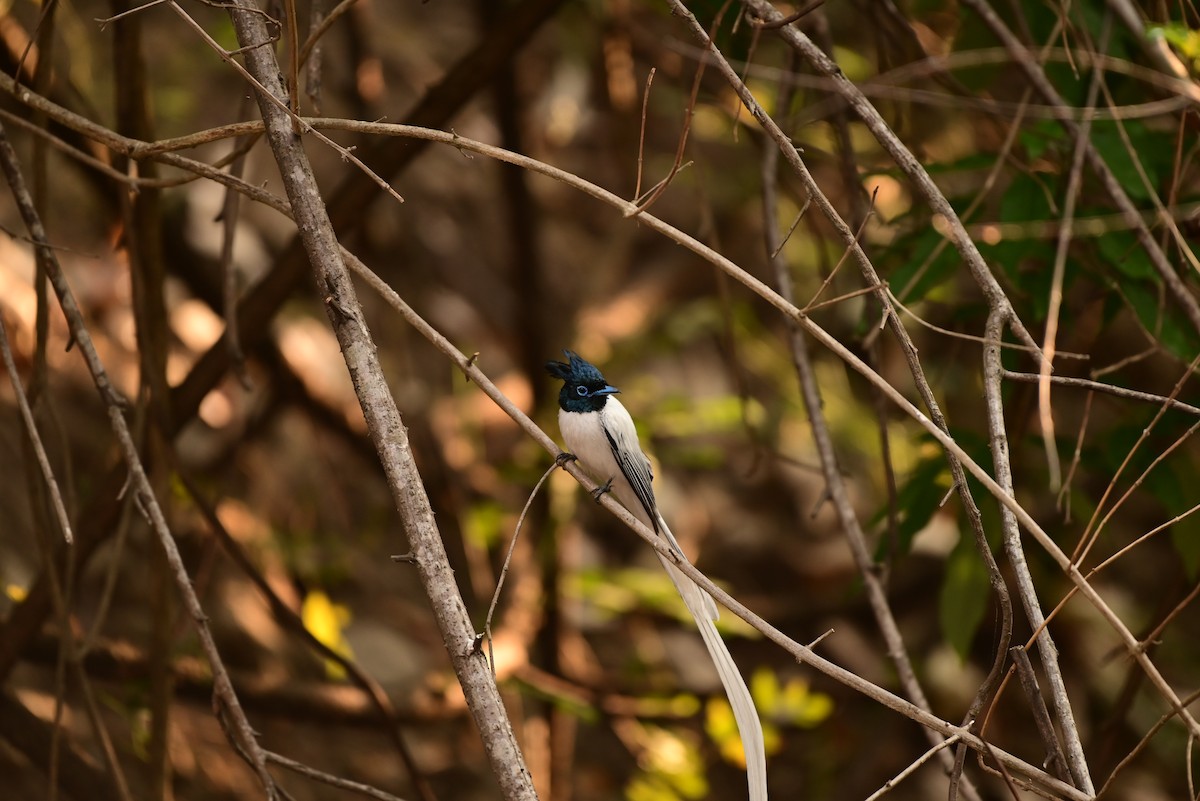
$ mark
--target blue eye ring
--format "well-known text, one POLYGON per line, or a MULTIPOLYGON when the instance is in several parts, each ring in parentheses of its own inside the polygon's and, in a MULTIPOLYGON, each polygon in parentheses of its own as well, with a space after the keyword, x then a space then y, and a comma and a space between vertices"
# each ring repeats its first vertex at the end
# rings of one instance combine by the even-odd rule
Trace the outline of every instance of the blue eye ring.
POLYGON ((582 397, 586 397, 590 394, 586 387, 581 385, 577 387, 576 391, 578 395, 582 397))

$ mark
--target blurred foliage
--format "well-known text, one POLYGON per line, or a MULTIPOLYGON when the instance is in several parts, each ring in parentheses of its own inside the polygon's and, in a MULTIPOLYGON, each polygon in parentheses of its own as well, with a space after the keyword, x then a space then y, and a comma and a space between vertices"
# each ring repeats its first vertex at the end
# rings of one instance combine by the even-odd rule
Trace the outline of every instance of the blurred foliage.
MULTIPOLYGON (((749 686, 762 722, 765 748, 768 757, 778 754, 782 748, 782 727, 814 728, 827 720, 835 711, 833 700, 826 694, 812 691, 805 680, 793 677, 782 683, 774 672, 765 668, 758 668, 752 675, 749 686)), ((726 698, 713 696, 705 705, 705 730, 717 745, 724 760, 744 769, 746 765, 744 748, 732 709, 726 698)))
POLYGON ((698 799, 707 796, 710 790, 704 771, 704 761, 699 748, 687 734, 653 726, 646 726, 643 735, 643 769, 631 779, 625 789, 625 798, 629 801, 674 801, 678 799, 698 799))

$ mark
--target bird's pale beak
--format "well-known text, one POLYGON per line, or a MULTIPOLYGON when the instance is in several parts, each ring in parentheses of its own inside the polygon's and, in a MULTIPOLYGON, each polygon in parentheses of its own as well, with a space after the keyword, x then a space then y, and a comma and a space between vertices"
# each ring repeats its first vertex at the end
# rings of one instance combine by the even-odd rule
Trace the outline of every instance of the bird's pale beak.
POLYGON ((617 394, 621 391, 619 389, 610 385, 607 385, 603 388, 592 393, 595 395, 606 395, 617 394))

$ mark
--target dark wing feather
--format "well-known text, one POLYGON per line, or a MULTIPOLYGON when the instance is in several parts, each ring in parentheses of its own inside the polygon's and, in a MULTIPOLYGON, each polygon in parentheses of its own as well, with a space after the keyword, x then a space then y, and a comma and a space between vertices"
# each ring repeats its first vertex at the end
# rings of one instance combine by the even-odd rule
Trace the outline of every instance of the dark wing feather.
POLYGON ((658 533, 659 527, 656 503, 652 487, 653 472, 649 460, 640 450, 621 448, 606 427, 605 434, 615 459, 622 473, 633 489, 652 524, 653 530, 658 533))

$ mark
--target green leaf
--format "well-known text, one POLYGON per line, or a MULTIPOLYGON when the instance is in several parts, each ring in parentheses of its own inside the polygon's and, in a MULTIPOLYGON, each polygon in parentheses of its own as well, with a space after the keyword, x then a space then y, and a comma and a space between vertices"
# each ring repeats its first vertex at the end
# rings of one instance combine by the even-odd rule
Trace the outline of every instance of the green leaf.
MULTIPOLYGON (((1092 132, 1091 141, 1129 197, 1136 201, 1148 202, 1150 193, 1137 170, 1115 124, 1104 124, 1097 122, 1092 132)), ((1157 148, 1165 144, 1169 149, 1169 144, 1156 142, 1157 137, 1147 135, 1145 127, 1131 122, 1126 122, 1125 127, 1136 154, 1150 181, 1150 187, 1160 185, 1157 177, 1158 167, 1155 159, 1149 158, 1157 148)))
POLYGON ((1004 222, 1018 222, 1041 221, 1052 217, 1051 202, 1051 194, 1055 192, 1054 183, 1047 180, 1048 176, 1043 175, 1040 181, 1028 174, 1023 173, 1014 178, 1004 193, 1000 207, 1000 219, 1004 222))
MULTIPOLYGON (((935 455, 922 460, 905 479, 897 494, 897 506, 900 511, 900 519, 897 527, 898 541, 896 545, 899 553, 907 554, 915 535, 925 527, 936 512, 952 483, 951 477, 943 455, 939 452, 935 455)), ((872 524, 878 523, 885 517, 888 511, 885 504, 872 518, 872 524)), ((882 558, 886 543, 881 541, 877 557, 882 558)))
POLYGON ((1023 127, 1018 135, 1018 139, 1026 153, 1029 162, 1035 161, 1052 148, 1057 151, 1063 149, 1068 141, 1065 130, 1057 121, 1049 120, 1039 120, 1023 127))
MULTIPOLYGON (((1193 492, 1187 490, 1181 475, 1195 476, 1194 464, 1174 464, 1170 470, 1163 464, 1147 475, 1146 484, 1153 496, 1161 502, 1165 509, 1169 519, 1183 514, 1195 505, 1196 499, 1193 492)), ((1191 515, 1171 525, 1170 533, 1172 542, 1178 552, 1189 580, 1194 580, 1200 567, 1200 515, 1191 515)))
POLYGON ((990 592, 990 585, 986 569, 972 539, 964 535, 948 559, 940 598, 940 620, 943 634, 959 655, 965 661, 986 609, 990 592))
POLYGON ((1190 28, 1180 22, 1170 22, 1163 25, 1157 25, 1148 27, 1146 32, 1149 37, 1164 39, 1182 55, 1191 60, 1193 69, 1200 67, 1200 31, 1190 28))
POLYGON ((1163 345, 1176 356, 1186 362, 1191 360, 1200 349, 1200 340, 1193 329, 1182 318, 1174 303, 1162 300, 1156 289, 1144 283, 1131 281, 1121 284, 1121 289, 1144 327, 1158 338, 1163 345))
POLYGON ((1095 244, 1104 263, 1113 267, 1122 275, 1135 279, 1156 281, 1158 276, 1146 252, 1138 243, 1133 233, 1129 231, 1112 231, 1095 239, 1095 244))
POLYGON ((478 547, 487 549, 499 543, 504 533, 503 524, 506 513, 506 508, 499 504, 491 501, 481 501, 470 506, 463 520, 463 531, 466 539, 478 547))
POLYGON ((951 244, 945 244, 938 255, 929 261, 935 249, 944 241, 944 237, 932 226, 926 226, 915 236, 906 238, 892 248, 892 257, 903 260, 902 266, 891 274, 888 280, 893 292, 902 293, 906 302, 914 302, 926 298, 930 291, 944 283, 953 276, 960 262, 959 254, 951 244))

